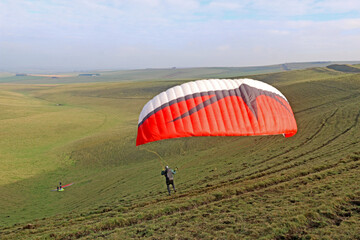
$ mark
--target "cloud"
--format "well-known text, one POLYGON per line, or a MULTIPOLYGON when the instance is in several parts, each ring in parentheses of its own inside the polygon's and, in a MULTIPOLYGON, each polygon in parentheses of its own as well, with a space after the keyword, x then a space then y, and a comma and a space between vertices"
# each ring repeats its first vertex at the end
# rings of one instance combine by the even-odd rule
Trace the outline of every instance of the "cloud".
POLYGON ((252 9, 256 12, 258 11, 261 12, 269 14, 275 14, 274 18, 278 17, 296 15, 300 15, 307 14, 313 11, 314 4, 313 6, 314 1, 312 0, 293 0, 289 1, 285 0, 274 0, 270 1, 264 0, 256 0, 249 4, 252 9))
POLYGON ((231 49, 232 48, 228 45, 221 45, 216 48, 218 51, 227 51, 231 49))
POLYGON ((100 1, 82 0, 43 1, 5 0, 0 2, 0 49, 1 53, 0 66, 52 65, 67 66, 71 68, 84 67, 118 68, 182 66, 221 66, 258 65, 286 61, 301 61, 328 57, 328 60, 356 59, 360 54, 359 38, 360 34, 360 4, 356 1, 348 0, 338 1, 298 0, 289 1, 279 0, 268 1, 262 0, 228 0, 224 1, 166 0, 104 0, 100 1))
POLYGON ((231 10, 233 11, 241 9, 245 6, 239 2, 231 1, 220 1, 216 0, 218 1, 213 1, 207 6, 210 8, 211 8, 215 9, 219 11, 226 10, 231 10))
POLYGON ((325 0, 327 1, 322 1, 314 2, 313 4, 315 7, 323 12, 331 13, 335 13, 354 12, 360 12, 360 5, 359 1, 355 0, 344 0, 340 1, 336 0, 325 0))

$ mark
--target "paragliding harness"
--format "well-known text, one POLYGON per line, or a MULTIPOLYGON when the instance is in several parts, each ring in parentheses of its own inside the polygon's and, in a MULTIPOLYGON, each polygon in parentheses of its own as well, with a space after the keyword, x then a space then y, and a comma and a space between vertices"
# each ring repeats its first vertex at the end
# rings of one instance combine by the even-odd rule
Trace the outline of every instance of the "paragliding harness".
POLYGON ((166 169, 162 171, 162 175, 165 175, 166 180, 166 184, 168 185, 172 184, 170 185, 174 185, 174 174, 177 172, 169 168, 166 168, 166 169))
POLYGON ((161 173, 161 175, 164 175, 166 179, 167 188, 169 196, 171 195, 170 186, 169 188, 170 184, 171 184, 173 188, 174 192, 176 192, 176 189, 174 183, 174 174, 177 172, 171 169, 167 167, 169 166, 166 166, 165 171, 164 169, 161 173))
POLYGON ((174 175, 173 177, 172 169, 167 169, 166 174, 166 183, 167 185, 172 184, 173 186, 174 175))

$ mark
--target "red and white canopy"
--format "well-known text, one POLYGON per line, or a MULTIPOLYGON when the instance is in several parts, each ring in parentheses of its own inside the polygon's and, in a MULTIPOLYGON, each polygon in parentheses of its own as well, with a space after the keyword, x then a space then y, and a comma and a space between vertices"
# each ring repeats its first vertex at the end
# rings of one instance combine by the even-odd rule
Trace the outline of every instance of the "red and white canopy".
POLYGON ((195 136, 234 136, 285 134, 286 138, 295 135, 297 131, 297 125, 291 108, 287 100, 283 94, 275 88, 263 82, 250 79, 209 79, 190 82, 170 88, 156 96, 146 104, 140 114, 138 125, 138 132, 136 146, 154 141, 172 138, 195 136))

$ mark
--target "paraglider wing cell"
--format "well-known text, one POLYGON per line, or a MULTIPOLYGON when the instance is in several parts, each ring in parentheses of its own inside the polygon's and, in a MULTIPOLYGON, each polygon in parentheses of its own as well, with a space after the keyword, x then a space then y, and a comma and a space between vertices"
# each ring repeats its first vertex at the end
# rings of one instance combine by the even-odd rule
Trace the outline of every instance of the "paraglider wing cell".
POLYGON ((211 79, 207 80, 200 80, 183 84, 169 89, 156 96, 145 105, 140 115, 138 125, 137 145, 159 140, 171 138, 195 136, 234 136, 285 134, 286 138, 295 135, 297 131, 297 125, 291 108, 287 100, 283 94, 275 88, 265 83, 256 80, 248 79, 211 79))

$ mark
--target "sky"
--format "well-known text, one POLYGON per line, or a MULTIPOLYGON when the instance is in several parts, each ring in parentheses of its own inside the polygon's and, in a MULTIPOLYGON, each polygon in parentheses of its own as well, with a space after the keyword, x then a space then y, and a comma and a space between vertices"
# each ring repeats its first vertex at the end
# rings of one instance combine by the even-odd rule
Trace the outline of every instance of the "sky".
POLYGON ((47 70, 56 71, 75 71, 117 69, 186 67, 234 67, 268 65, 289 62, 322 61, 345 61, 360 60, 360 0, 223 0, 70 0, 0 0, 0 70, 5 71, 47 70))

